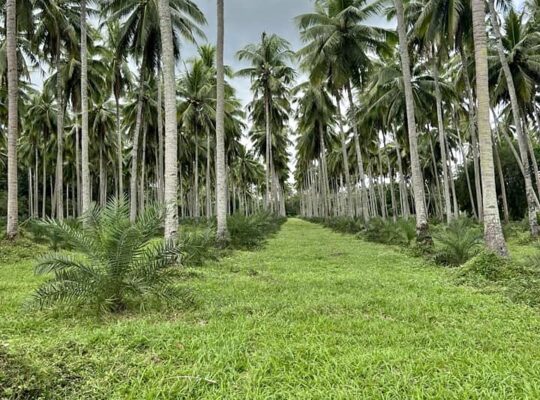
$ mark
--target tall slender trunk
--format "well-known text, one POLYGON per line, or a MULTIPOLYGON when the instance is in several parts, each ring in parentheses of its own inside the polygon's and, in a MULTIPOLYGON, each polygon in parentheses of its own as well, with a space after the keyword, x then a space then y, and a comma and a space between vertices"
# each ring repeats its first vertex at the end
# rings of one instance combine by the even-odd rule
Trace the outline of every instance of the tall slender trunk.
POLYGON ((34 211, 33 213, 36 218, 40 217, 39 216, 39 164, 38 147, 35 143, 34 154, 35 159, 34 164, 34 189, 33 187, 34 193, 34 211))
POLYGON ((177 170, 178 166, 177 131, 176 106, 176 96, 175 73, 174 68, 175 64, 174 57, 171 11, 169 5, 169 0, 159 0, 159 8, 163 66, 164 90, 165 122, 165 152, 164 156, 165 160, 164 169, 165 180, 164 184, 164 202, 166 205, 165 228, 165 240, 176 240, 178 228, 178 209, 177 204, 178 174, 177 170))
POLYGON ((141 164, 140 189, 139 187, 139 211, 142 215, 145 209, 145 194, 146 162, 146 146, 148 126, 147 124, 143 129, 142 147, 141 164))
POLYGON ((453 209, 454 213, 454 217, 459 217, 459 209, 456 190, 455 185, 454 173, 453 172, 452 154, 451 150, 449 146, 448 140, 445 140, 446 144, 446 152, 449 157, 448 162, 448 170, 450 187, 452 195, 453 209))
POLYGON ((357 159, 359 177, 360 181, 361 203, 362 214, 365 222, 369 221, 369 212, 367 206, 367 195, 364 169, 362 152, 361 152, 359 139, 358 126, 356 116, 356 108, 354 102, 350 79, 347 83, 347 88, 346 88, 351 111, 351 124, 353 129, 355 148, 357 159))
POLYGON ((378 179, 380 196, 381 210, 384 220, 388 215, 386 196, 385 178, 383 168, 381 149, 378 149, 378 165, 379 175, 378 179))
POLYGON ((509 212, 507 198, 506 189, 506 185, 503 172, 499 153, 497 143, 494 143, 494 155, 499 179, 499 183, 501 191, 501 195, 503 203, 503 212, 505 224, 509 222, 509 212))
POLYGON ((55 185, 56 205, 56 218, 62 220, 64 215, 63 196, 63 166, 64 144, 64 112, 65 108, 64 93, 61 70, 61 58, 60 41, 58 38, 58 53, 56 56, 56 60, 57 80, 56 85, 57 92, 56 94, 58 106, 57 115, 57 138, 56 142, 57 146, 56 171, 55 185))
POLYGON ((160 72, 160 76, 158 84, 158 117, 157 115, 158 121, 158 166, 158 199, 161 204, 163 202, 164 176, 164 149, 163 126, 162 104, 163 98, 163 82, 162 75, 160 72))
POLYGON ((76 203, 77 214, 81 214, 81 200, 82 202, 81 194, 82 196, 81 187, 81 179, 80 156, 80 149, 79 130, 77 126, 76 126, 74 131, 75 135, 75 143, 76 153, 75 151, 76 158, 75 163, 76 161, 76 183, 75 183, 77 191, 76 203))
POLYGON ((431 136, 430 135, 429 140, 431 156, 431 167, 434 179, 435 179, 436 194, 434 196, 434 201, 438 208, 439 212, 439 216, 444 213, 441 199, 441 194, 440 181, 436 161, 435 153, 433 143, 431 136))
POLYGON ((47 190, 46 169, 46 164, 47 162, 46 151, 44 148, 43 154, 44 152, 42 159, 42 216, 40 217, 45 218, 46 216, 46 200, 47 190))
POLYGON ((329 216, 331 207, 330 200, 330 190, 328 182, 328 173, 326 153, 326 149, 323 126, 319 123, 319 130, 320 152, 320 157, 322 168, 322 174, 323 186, 324 198, 326 210, 326 215, 324 216, 329 216))
POLYGON ((481 182, 480 160, 476 126, 475 121, 476 119, 474 94, 472 88, 468 71, 468 59, 462 46, 459 48, 463 71, 463 78, 469 102, 468 112, 469 116, 469 130, 473 152, 473 161, 474 171, 477 212, 479 220, 483 221, 483 206, 481 182))
POLYGON ((200 215, 199 192, 199 143, 198 130, 199 129, 195 128, 195 150, 194 173, 194 217, 199 219, 200 215))
POLYGON ((103 143, 100 143, 99 146, 99 202, 100 206, 104 206, 106 202, 106 194, 105 187, 106 175, 104 162, 103 151, 103 143))
MULTIPOLYGON (((144 58, 141 62, 139 74, 139 88, 137 108, 136 121, 135 128, 133 133, 131 157, 130 195, 130 221, 134 222, 137 215, 137 181, 139 136, 142 125, 143 112, 144 78, 144 58)), ((176 122, 175 123, 175 132, 176 130, 176 122)), ((174 104, 175 110, 176 109, 176 105, 174 104)), ((176 121, 176 115, 174 120, 176 121)))
POLYGON ((464 148, 462 140, 461 133, 455 112, 453 116, 454 121, 454 125, 456 130, 458 141, 459 150, 463 160, 463 166, 465 174, 467 187, 469 196, 469 199, 473 213, 474 218, 478 220, 478 216, 476 208, 476 205, 472 189, 468 166, 468 162, 464 148))
POLYGON ((450 195, 450 188, 448 172, 448 164, 446 148, 446 141, 442 105, 442 97, 440 87, 439 79, 438 60, 433 49, 433 73, 435 85, 436 108, 438 124, 438 136, 441 156, 443 175, 443 189, 445 205, 445 212, 447 223, 450 223, 452 216, 452 207, 450 195))
POLYGON ((340 131, 341 147, 343 163, 343 167, 345 176, 345 181, 347 193, 346 203, 347 215, 352 218, 353 214, 352 189, 348 156, 346 139, 345 130, 343 125, 340 96, 336 96, 336 100, 338 117, 339 131, 340 131))
POLYGON ((402 69, 407 113, 407 124, 409 137, 412 177, 416 214, 416 226, 418 239, 422 241, 430 241, 428 234, 428 225, 427 214, 425 206, 424 181, 418 151, 418 140, 417 136, 413 94, 411 80, 410 62, 407 43, 404 12, 402 0, 394 0, 398 25, 399 47, 402 69))
POLYGON ((82 213, 85 213, 89 210, 92 199, 90 188, 89 150, 88 106, 88 68, 87 51, 86 0, 82 0, 81 3, 81 86, 81 134, 82 188, 82 213))
POLYGON ((508 253, 502 230, 497 202, 497 198, 495 180, 491 129, 489 117, 489 89, 487 55, 487 39, 485 17, 485 5, 483 0, 472 0, 472 10, 473 34, 475 51, 477 98, 478 102, 477 113, 478 134, 479 138, 482 181, 484 224, 484 233, 486 245, 497 254, 507 257, 508 253))
POLYGON ((395 144, 398 163, 398 170, 400 177, 399 186, 401 209, 402 216, 409 219, 410 213, 410 208, 407 189, 403 167, 403 162, 401 152, 401 150, 397 136, 397 135, 394 131, 394 142, 395 144))
POLYGON ((31 189, 33 185, 32 173, 32 169, 30 165, 27 170, 28 192, 28 207, 29 217, 32 218, 34 217, 33 213, 34 209, 34 201, 33 192, 31 189))
MULTIPOLYGON (((387 162, 388 173, 391 197, 392 217, 394 222, 398 221, 397 220, 397 207, 395 194, 394 181, 394 172, 391 163, 389 155, 385 153, 385 157, 387 162)), ((387 150, 386 149, 386 139, 384 131, 382 135, 383 145, 383 149, 387 150)))
POLYGON ((115 96, 116 117, 117 149, 117 160, 118 168, 117 172, 118 188, 119 198, 123 199, 124 193, 123 163, 123 142, 121 128, 120 111, 119 96, 115 96))
POLYGON ((18 74, 17 49, 16 0, 7 0, 6 5, 6 39, 8 94, 8 170, 7 176, 8 180, 7 228, 6 234, 8 239, 15 239, 18 234, 18 170, 17 151, 18 129, 18 74))
POLYGON ((530 163, 532 164, 533 172, 536 182, 537 188, 540 192, 540 175, 538 167, 538 163, 531 138, 531 132, 529 132, 527 123, 525 117, 524 122, 524 133, 527 140, 528 149, 530 157, 530 163))
POLYGON ((211 133, 209 130, 206 135, 207 141, 206 148, 207 146, 206 153, 206 175, 205 180, 206 188, 205 193, 206 191, 206 217, 209 218, 212 216, 212 208, 211 185, 211 133))
POLYGON ((537 237, 539 233, 536 205, 534 201, 535 194, 531 178, 531 166, 528 155, 527 140, 523 131, 522 122, 520 116, 520 109, 513 77, 504 50, 497 12, 496 12, 494 0, 489 0, 490 17, 495 35, 496 39, 496 45, 498 54, 507 85, 512 111, 514 125, 517 133, 520 152, 525 175, 526 194, 528 207, 530 231, 533 237, 537 237))
POLYGON ((265 133, 266 141, 265 156, 266 160, 265 179, 266 190, 265 201, 265 206, 267 209, 271 208, 270 193, 271 190, 270 185, 270 168, 271 162, 270 158, 271 148, 271 132, 270 109, 270 97, 269 93, 265 91, 264 99, 265 105, 265 133))

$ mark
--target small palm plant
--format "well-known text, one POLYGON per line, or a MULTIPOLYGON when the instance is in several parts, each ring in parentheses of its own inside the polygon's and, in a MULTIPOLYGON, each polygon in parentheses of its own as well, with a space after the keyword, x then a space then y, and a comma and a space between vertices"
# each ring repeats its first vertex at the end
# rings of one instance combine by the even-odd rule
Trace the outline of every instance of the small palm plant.
POLYGON ((435 257, 437 262, 443 264, 453 266, 458 266, 463 264, 471 258, 479 248, 482 241, 482 235, 481 230, 477 227, 468 219, 464 218, 454 220, 440 232, 434 235, 436 240, 442 245, 442 249, 435 257))
POLYGON ((53 273, 53 277, 39 288, 33 298, 41 308, 58 302, 73 305, 87 304, 95 307, 101 312, 120 312, 133 303, 143 304, 144 300, 154 296, 164 299, 170 299, 173 293, 171 285, 178 269, 172 267, 178 263, 180 252, 176 243, 156 239, 161 228, 164 214, 161 207, 150 206, 132 224, 129 219, 129 203, 124 199, 113 199, 103 207, 94 207, 84 216, 78 226, 69 225, 61 221, 49 220, 43 223, 50 229, 57 231, 70 245, 74 253, 65 253, 53 252, 40 259, 35 272, 40 275, 53 273))

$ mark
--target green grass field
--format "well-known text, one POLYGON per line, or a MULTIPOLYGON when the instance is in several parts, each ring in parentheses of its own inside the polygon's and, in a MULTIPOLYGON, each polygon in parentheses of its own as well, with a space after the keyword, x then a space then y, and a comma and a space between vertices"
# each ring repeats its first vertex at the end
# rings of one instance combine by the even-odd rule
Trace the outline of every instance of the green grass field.
POLYGON ((0 385, 8 383, 11 387, 0 388, 0 398, 138 399, 540 399, 540 316, 535 310, 512 303, 501 296, 483 294, 468 288, 455 286, 447 270, 423 265, 421 259, 411 258, 386 246, 363 242, 303 221, 290 219, 262 250, 255 252, 237 252, 215 264, 192 270, 192 277, 184 284, 193 290, 194 304, 100 319, 90 316, 76 317, 57 312, 26 311, 20 306, 42 279, 34 277, 31 262, 26 261, 13 265, 0 264, 0 385))

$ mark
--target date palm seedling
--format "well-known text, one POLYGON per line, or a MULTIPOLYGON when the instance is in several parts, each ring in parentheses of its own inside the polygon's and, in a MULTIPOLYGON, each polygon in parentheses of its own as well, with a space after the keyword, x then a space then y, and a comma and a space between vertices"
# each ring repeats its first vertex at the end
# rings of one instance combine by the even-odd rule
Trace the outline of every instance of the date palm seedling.
POLYGON ((174 295, 171 286, 179 268, 172 268, 179 263, 181 253, 176 243, 157 238, 163 226, 164 213, 162 207, 150 206, 131 224, 129 216, 129 203, 124 199, 112 199, 103 207, 94 207, 82 217, 80 226, 71 226, 62 221, 49 220, 44 223, 49 229, 57 231, 73 249, 74 253, 51 252, 39 260, 35 270, 38 275, 52 274, 52 278, 44 283, 34 294, 34 299, 38 306, 44 307, 59 303, 75 306, 84 305, 95 307, 100 313, 113 312, 120 312, 135 304, 141 305, 151 298, 169 299, 174 295))

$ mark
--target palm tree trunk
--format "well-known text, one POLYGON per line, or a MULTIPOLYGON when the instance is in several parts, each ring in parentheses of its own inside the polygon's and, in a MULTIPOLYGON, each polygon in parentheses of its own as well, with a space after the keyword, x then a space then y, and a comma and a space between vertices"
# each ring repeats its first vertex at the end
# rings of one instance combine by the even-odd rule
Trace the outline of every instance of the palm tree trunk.
POLYGON ((501 195, 503 203, 503 212, 505 224, 509 222, 509 212, 507 198, 505 181, 501 163, 500 156, 498 149, 497 143, 494 143, 494 155, 499 179, 499 183, 501 190, 501 195))
POLYGON ((427 214, 425 206, 424 181, 419 157, 418 148, 413 94, 411 80, 410 64, 405 27, 405 20, 402 0, 394 0, 398 25, 399 45, 402 68, 407 113, 407 124, 409 137, 412 177, 416 214, 416 220, 417 238, 421 241, 431 241, 428 234, 428 225, 427 214))
POLYGON ((433 138, 429 137, 430 150, 431 154, 431 167, 433 175, 435 182, 436 193, 434 196, 434 203, 436 204, 439 211, 438 214, 439 218, 443 213, 444 215, 443 208, 441 198, 441 194, 440 181, 436 162, 436 158, 432 139, 433 138))
POLYGON ((457 199, 457 195, 455 185, 454 173, 453 172, 452 153, 449 146, 448 140, 445 140, 446 146, 446 152, 449 157, 448 162, 448 168, 449 180, 452 197, 454 217, 457 218, 459 217, 459 208, 457 199))
POLYGON ((177 125, 176 112, 176 90, 174 64, 175 66, 174 56, 171 11, 169 5, 169 0, 159 0, 159 8, 163 66, 164 88, 165 124, 165 152, 164 156, 165 160, 164 169, 165 180, 164 201, 166 205, 165 230, 165 240, 176 240, 178 228, 177 194, 178 186, 178 171, 177 125))
POLYGON ((82 214, 89 210, 92 199, 90 188, 89 149, 88 107, 88 64, 87 55, 86 0, 82 0, 81 3, 81 64, 81 139, 82 183, 82 214))
POLYGON ((160 78, 158 84, 158 125, 158 152, 157 150, 158 158, 158 172, 157 170, 158 178, 158 200, 161 204, 163 202, 164 178, 164 149, 163 126, 162 104, 163 98, 163 83, 162 74, 160 73, 160 78))
POLYGON ((33 213, 34 207, 33 208, 34 203, 33 192, 31 189, 33 184, 32 175, 32 169, 30 165, 27 169, 27 173, 28 189, 28 209, 29 217, 32 218, 34 217, 33 213))
POLYGON ((206 187, 206 217, 209 218, 212 216, 212 207, 211 184, 211 133, 207 132, 207 138, 206 161, 206 175, 205 179, 206 187))
POLYGON ((42 214, 42 218, 46 218, 46 197, 47 193, 46 166, 46 151, 45 147, 43 151, 42 164, 42 214))
POLYGON ((484 224, 484 234, 487 247, 500 256, 507 256, 508 252, 502 230, 497 202, 497 198, 495 180, 491 129, 489 117, 489 96, 487 39, 485 17, 485 5, 483 0, 472 0, 473 39, 475 48, 477 99, 478 99, 477 116, 478 133, 480 149, 480 157, 482 181, 484 224))
POLYGON ((524 125, 526 130, 525 135, 527 139, 527 141, 528 149, 530 157, 530 163, 532 164, 533 172, 534 175, 536 179, 537 190, 540 190, 540 175, 538 167, 538 164, 533 144, 531 138, 531 133, 527 130, 529 129, 526 120, 524 125))
POLYGON ((347 192, 346 205, 347 211, 347 215, 352 218, 353 214, 352 189, 348 156, 346 139, 345 130, 343 124, 341 108, 340 101, 340 96, 336 96, 337 109, 339 129, 340 131, 341 147, 343 163, 343 167, 345 176, 345 181, 347 192))
POLYGON ((461 154, 463 162, 463 166, 465 174, 470 203, 473 213, 475 219, 478 220, 478 216, 476 208, 476 204, 473 193, 472 188, 469 172, 467 159, 462 140, 461 133, 455 112, 453 115, 454 125, 456 130, 458 141, 459 150, 461 154))
POLYGON ((369 221, 369 212, 367 206, 367 195, 364 169, 362 153, 360 147, 359 139, 358 128, 356 117, 356 107, 354 106, 354 102, 350 80, 347 83, 347 88, 346 88, 351 110, 351 124, 353 128, 354 140, 357 159, 359 177, 360 181, 361 203, 362 215, 365 222, 369 221))
POLYGON ((324 137, 324 133, 323 126, 319 123, 319 129, 320 151, 320 156, 322 167, 322 174, 323 184, 324 198, 326 206, 326 212, 325 216, 330 216, 330 210, 331 206, 330 201, 330 190, 328 182, 328 173, 326 153, 326 147, 324 137))
POLYGON ((34 170, 34 189, 33 187, 34 193, 34 210, 33 214, 37 219, 39 215, 39 166, 38 147, 36 143, 35 147, 34 152, 35 162, 34 160, 35 165, 34 170))
MULTIPOLYGON (((56 218, 62 221, 63 217, 63 160, 64 146, 64 112, 65 108, 62 77, 61 74, 60 51, 59 49, 56 58, 57 82, 57 94, 56 92, 58 106, 57 117, 57 138, 56 142, 57 146, 56 173, 55 183, 56 213, 56 218)), ((58 48, 60 48, 60 44, 58 44, 58 48)))
POLYGON ((264 103, 265 101, 265 125, 266 145, 265 154, 266 162, 265 181, 266 189, 265 202, 265 206, 268 210, 271 204, 270 199, 270 162, 271 140, 271 136, 270 113, 270 103, 269 94, 265 92, 264 103))
POLYGON ((145 189, 146 167, 146 145, 147 137, 148 125, 145 125, 143 129, 142 147, 141 166, 141 171, 139 193, 139 211, 141 214, 144 213, 145 205, 145 189))
POLYGON ((520 109, 516 91, 511 71, 504 51, 497 13, 495 7, 494 0, 488 0, 491 19, 494 33, 495 33, 497 50, 507 85, 512 110, 514 125, 516 129, 521 157, 525 176, 526 194, 528 206, 530 230, 533 237, 537 237, 539 233, 538 221, 536 216, 537 212, 534 200, 535 194, 531 178, 531 167, 528 156, 527 139, 523 131, 522 123, 520 117, 520 109))
POLYGON ((100 143, 99 146, 99 198, 99 202, 100 206, 104 206, 106 202, 106 194, 104 188, 106 178, 105 175, 104 159, 103 154, 103 143, 100 143))
POLYGON ((395 132, 393 133, 396 150, 398 165, 398 170, 400 177, 399 184, 399 188, 401 208, 401 212, 403 217, 407 219, 410 215, 410 208, 407 190, 407 186, 404 173, 403 166, 403 162, 401 152, 401 150, 397 136, 395 132))
POLYGON ((123 144, 121 128, 120 111, 119 97, 115 96, 116 119, 117 149, 117 162, 118 172, 117 170, 118 190, 119 198, 123 199, 124 194, 123 173, 123 144))
POLYGON ((199 144, 198 131, 196 127, 195 132, 195 150, 194 173, 194 217, 199 219, 200 215, 199 192, 199 144))
POLYGON ((432 61, 433 65, 433 73, 435 85, 436 108, 438 124, 438 134, 441 156, 443 175, 443 189, 445 205, 445 214, 447 223, 450 223, 452 216, 452 208, 450 194, 450 189, 448 171, 448 165, 446 147, 446 142, 444 124, 442 106, 442 98, 439 80, 438 61, 433 48, 433 57, 432 61))
POLYGON ((16 0, 7 0, 6 5, 6 45, 8 76, 8 162, 8 193, 7 216, 7 230, 6 234, 8 239, 15 239, 18 234, 18 172, 17 151, 18 129, 18 77, 17 44, 16 0))
MULTIPOLYGON (((130 221, 134 222, 137 215, 137 182, 138 160, 139 135, 141 130, 143 114, 144 77, 144 58, 141 63, 139 74, 139 88, 137 109, 135 129, 133 133, 131 157, 130 195, 130 221)), ((176 129, 176 122, 175 124, 175 131, 176 129)))
POLYGON ((76 165, 76 180, 75 184, 77 188, 77 195, 76 199, 77 205, 77 213, 80 214, 81 212, 81 187, 80 154, 80 148, 79 131, 77 125, 74 130, 75 136, 75 155, 76 157, 75 161, 76 165))
POLYGON ((459 47, 463 71, 463 76, 466 90, 469 102, 468 110, 469 118, 469 130, 471 139, 471 143, 473 151, 473 161, 475 180, 475 186, 477 210, 479 220, 483 221, 483 205, 481 183, 481 177, 480 164, 479 149, 477 137, 477 133, 475 121, 476 117, 474 108, 476 104, 468 72, 468 59, 462 46, 459 47))

